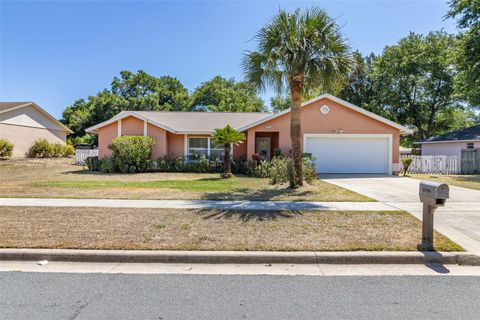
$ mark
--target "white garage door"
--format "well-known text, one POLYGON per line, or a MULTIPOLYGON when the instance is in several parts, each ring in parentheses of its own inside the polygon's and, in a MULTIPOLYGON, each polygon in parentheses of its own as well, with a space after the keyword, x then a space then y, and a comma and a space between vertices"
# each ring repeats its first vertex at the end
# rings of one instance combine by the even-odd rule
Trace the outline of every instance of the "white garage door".
POLYGON ((368 135, 354 135, 350 136, 346 135, 313 135, 306 134, 304 138, 304 150, 315 155, 317 158, 316 164, 317 172, 322 173, 375 173, 392 174, 389 171, 390 145, 388 136, 368 135))

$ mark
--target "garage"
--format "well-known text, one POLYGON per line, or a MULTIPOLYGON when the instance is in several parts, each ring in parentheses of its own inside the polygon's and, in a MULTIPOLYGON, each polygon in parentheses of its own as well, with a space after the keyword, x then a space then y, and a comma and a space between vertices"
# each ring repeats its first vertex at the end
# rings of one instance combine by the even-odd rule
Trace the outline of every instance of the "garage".
POLYGON ((391 174, 392 170, 391 165, 392 136, 388 134, 304 134, 304 151, 312 154, 316 156, 316 167, 318 173, 362 173, 391 174))

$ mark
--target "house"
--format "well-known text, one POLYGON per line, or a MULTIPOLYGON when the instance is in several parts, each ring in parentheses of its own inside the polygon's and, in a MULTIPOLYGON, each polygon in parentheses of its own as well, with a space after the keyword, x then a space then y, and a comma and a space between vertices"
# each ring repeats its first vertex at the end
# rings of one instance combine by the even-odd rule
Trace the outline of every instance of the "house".
POLYGON ((52 143, 65 143, 67 134, 73 133, 71 130, 57 120, 34 102, 0 102, 0 137, 8 140, 14 144, 13 157, 24 157, 35 140, 42 139, 46 139, 52 143))
MULTIPOLYGON (((281 148, 286 155, 291 151, 290 128, 290 109, 279 113, 231 113, 185 112, 125 111, 106 121, 87 129, 89 133, 98 134, 99 156, 104 158, 112 155, 108 146, 114 138, 124 135, 147 135, 156 138, 152 159, 169 155, 178 156, 188 156, 199 154, 214 156, 222 153, 222 147, 214 144, 210 136, 215 128, 219 128, 229 124, 238 130, 244 132, 247 138, 245 142, 233 148, 233 159, 245 156, 250 159, 254 153, 262 153, 269 159, 276 148, 281 148)), ((301 113, 303 145, 303 151, 314 154, 317 158, 317 170, 321 173, 376 173, 391 174, 400 171, 399 156, 399 136, 413 133, 410 129, 329 94, 324 94, 302 104, 301 113)))
POLYGON ((476 125, 471 127, 446 133, 438 136, 432 137, 423 141, 418 142, 421 146, 422 155, 453 155, 461 157, 461 149, 469 149, 480 148, 480 125, 476 125))

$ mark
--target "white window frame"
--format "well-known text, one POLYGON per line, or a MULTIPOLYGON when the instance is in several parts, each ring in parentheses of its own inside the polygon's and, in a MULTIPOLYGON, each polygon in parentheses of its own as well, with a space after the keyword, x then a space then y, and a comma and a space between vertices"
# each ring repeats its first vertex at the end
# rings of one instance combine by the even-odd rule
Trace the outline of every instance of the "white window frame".
MULTIPOLYGON (((192 139, 199 138, 207 139, 207 156, 210 157, 212 149, 211 149, 211 143, 213 139, 211 136, 193 136, 185 135, 184 142, 184 154, 185 158, 188 158, 190 154, 189 153, 190 149, 189 140, 191 137, 192 139)), ((233 145, 231 145, 230 151, 230 155, 233 156, 233 145)), ((214 150, 221 150, 219 149, 213 149, 214 150)))
POLYGON ((474 149, 475 147, 475 146, 474 142, 467 142, 466 147, 466 149, 474 149))

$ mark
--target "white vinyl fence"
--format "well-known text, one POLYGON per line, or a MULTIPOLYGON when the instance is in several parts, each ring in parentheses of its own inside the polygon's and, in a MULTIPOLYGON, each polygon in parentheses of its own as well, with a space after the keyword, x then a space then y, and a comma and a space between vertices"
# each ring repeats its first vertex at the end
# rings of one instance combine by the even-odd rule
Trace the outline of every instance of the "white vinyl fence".
POLYGON ((78 165, 85 165, 85 160, 87 157, 98 156, 98 149, 76 149, 75 152, 75 164, 78 165))
MULTIPOLYGON (((407 154, 401 154, 399 158, 412 158, 413 160, 407 172, 408 173, 423 173, 446 174, 460 174, 461 170, 461 162, 459 156, 433 155, 423 155, 423 156, 407 154)), ((403 164, 401 164, 402 169, 403 171, 403 164)))

